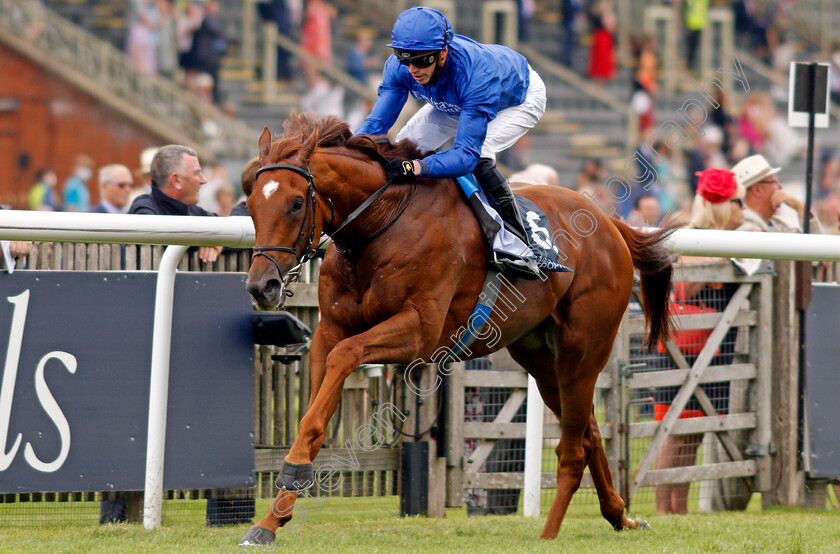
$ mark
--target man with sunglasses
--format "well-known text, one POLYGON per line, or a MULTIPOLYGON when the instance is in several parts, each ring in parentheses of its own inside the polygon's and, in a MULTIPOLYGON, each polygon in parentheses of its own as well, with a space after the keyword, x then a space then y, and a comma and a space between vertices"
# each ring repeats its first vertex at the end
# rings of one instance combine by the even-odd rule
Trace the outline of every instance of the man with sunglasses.
MULTIPOLYGON (((416 177, 455 178, 472 173, 508 229, 529 246, 528 236, 508 182, 495 166, 496 155, 511 146, 538 122, 545 110, 546 100, 545 85, 521 54, 503 46, 480 44, 466 37, 454 34, 450 23, 437 9, 414 7, 400 14, 391 32, 393 53, 384 64, 383 77, 373 109, 355 134, 385 135, 396 121, 409 95, 426 103, 397 135, 396 140, 413 139, 423 151, 439 151, 422 159, 411 160, 393 159, 386 165, 386 177, 393 182, 404 182, 416 177)), ((512 257, 500 261, 525 273, 538 274, 534 259, 512 257)))
POLYGON ((128 207, 128 201, 131 190, 134 184, 130 170, 126 166, 118 164, 110 164, 101 168, 98 175, 100 191, 100 202, 89 211, 93 213, 125 213, 128 207))
MULTIPOLYGON (((777 175, 781 168, 773 168, 762 155, 753 155, 741 161, 732 168, 737 181, 746 188, 747 192, 744 201, 744 222, 737 230, 751 230, 793 232, 802 232, 805 210, 804 203, 784 190, 777 175)), ((822 229, 817 219, 811 215, 810 229, 812 233, 822 233, 822 229)))

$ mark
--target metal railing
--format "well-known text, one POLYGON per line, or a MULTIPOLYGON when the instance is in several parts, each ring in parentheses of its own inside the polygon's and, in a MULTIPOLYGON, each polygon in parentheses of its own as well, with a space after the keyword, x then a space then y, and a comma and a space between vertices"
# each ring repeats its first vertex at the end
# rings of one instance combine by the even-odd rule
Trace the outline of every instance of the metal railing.
POLYGON ((43 8, 38 1, 0 0, 0 40, 27 57, 167 140, 192 146, 205 158, 212 158, 219 154, 231 156, 250 156, 256 148, 256 133, 244 124, 231 118, 214 106, 187 92, 177 83, 157 75, 147 75, 139 73, 125 53, 48 9, 43 8))

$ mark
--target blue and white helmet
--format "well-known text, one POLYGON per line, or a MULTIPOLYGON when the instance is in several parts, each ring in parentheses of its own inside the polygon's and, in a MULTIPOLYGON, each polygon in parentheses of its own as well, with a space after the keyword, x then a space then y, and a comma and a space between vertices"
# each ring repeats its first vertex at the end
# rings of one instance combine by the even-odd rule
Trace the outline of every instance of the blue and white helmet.
POLYGON ((413 52, 423 52, 443 50, 451 42, 453 35, 453 30, 450 22, 442 13, 434 9, 426 7, 413 7, 403 12, 398 16, 391 33, 392 43, 387 46, 396 50, 403 50, 413 52))

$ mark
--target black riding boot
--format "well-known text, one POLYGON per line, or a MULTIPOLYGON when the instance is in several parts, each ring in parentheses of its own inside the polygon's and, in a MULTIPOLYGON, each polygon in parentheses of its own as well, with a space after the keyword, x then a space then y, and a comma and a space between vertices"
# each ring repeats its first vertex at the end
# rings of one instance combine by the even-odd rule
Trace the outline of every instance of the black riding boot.
MULTIPOLYGON (((478 184, 485 193, 490 202, 499 214, 508 229, 521 240, 527 246, 531 245, 513 194, 507 181, 497 168, 493 160, 481 157, 473 173, 478 184)), ((533 259, 523 258, 514 258, 502 260, 506 265, 516 268, 524 277, 537 278, 539 271, 536 263, 533 259)))
POLYGON ((526 245, 530 245, 514 196, 507 181, 490 158, 481 158, 473 173, 479 185, 486 194, 488 199, 501 217, 509 231, 516 235, 526 245))

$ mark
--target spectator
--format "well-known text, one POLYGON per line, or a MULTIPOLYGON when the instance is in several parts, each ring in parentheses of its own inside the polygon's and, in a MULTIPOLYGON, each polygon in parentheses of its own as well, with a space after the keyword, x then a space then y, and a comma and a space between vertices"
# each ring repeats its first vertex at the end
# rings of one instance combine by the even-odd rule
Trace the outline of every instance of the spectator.
POLYGON ((216 191, 215 199, 218 206, 217 214, 220 216, 230 216, 236 200, 236 193, 234 188, 229 182, 223 182, 221 186, 216 191))
MULTIPOLYGON (((260 3, 260 13, 263 19, 274 23, 279 34, 287 37, 291 35, 292 25, 292 20, 290 8, 286 0, 268 0, 270 1, 260 3)), ((291 67, 289 61, 289 54, 278 44, 276 52, 276 79, 282 83, 286 82, 292 77, 291 67)))
MULTIPOLYGON (((327 65, 331 65, 333 60, 331 20, 338 14, 335 9, 323 0, 311 0, 306 3, 302 32, 301 45, 303 51, 313 56, 318 60, 327 65)), ((318 69, 312 64, 304 60, 303 66, 308 86, 313 86, 324 80, 318 69)))
POLYGON ((203 18, 203 9, 201 1, 193 0, 187 3, 185 11, 176 17, 176 32, 178 44, 179 58, 180 67, 185 71, 185 89, 192 90, 192 81, 199 68, 199 65, 192 46, 195 33, 201 25, 203 18))
POLYGON ((344 89, 339 85, 333 86, 321 75, 318 62, 327 65, 333 65, 333 54, 331 36, 331 21, 336 15, 335 9, 323 0, 310 0, 306 5, 302 32, 301 47, 304 51, 317 60, 315 63, 303 58, 303 67, 309 92, 302 96, 300 104, 302 110, 315 113, 321 116, 335 115, 343 118, 344 89))
MULTIPOLYGON (((256 182, 256 173, 260 166, 259 157, 254 157, 246 165, 241 174, 241 185, 244 197, 232 208, 230 216, 241 216, 250 217, 246 202, 251 193, 256 182)), ((250 249, 242 249, 225 247, 222 253, 226 254, 243 251, 250 251, 250 249)), ((325 247, 324 248, 318 251, 322 258, 325 247)))
MULTIPOLYGON (((722 152, 728 158, 733 153, 733 149, 738 149, 736 143, 740 137, 738 137, 735 118, 732 116, 730 106, 730 95, 726 93, 719 87, 715 87, 714 96, 714 100, 720 106, 716 109, 710 110, 709 117, 709 123, 721 129, 723 133, 722 152)), ((739 161, 743 156, 737 158, 739 161)))
MULTIPOLYGON (((718 169, 707 169, 700 174, 689 227, 700 229, 727 229, 732 213, 732 200, 743 198, 744 190, 731 171, 718 169)), ((717 309, 724 307, 737 289, 738 284, 702 283, 677 283, 675 300, 687 304, 717 309)), ((697 450, 702 440, 702 434, 672 435, 666 438, 654 462, 654 469, 663 469, 693 465, 696 460, 697 450)), ((690 482, 655 486, 657 513, 686 513, 690 482)), ((718 414, 728 413, 729 386, 727 382, 706 384, 701 386, 708 396, 718 414)), ((679 387, 661 387, 655 391, 654 421, 663 421, 679 387)), ((734 352, 734 340, 738 328, 731 328, 724 340, 713 365, 726 365, 731 363, 734 352)), ((705 416, 698 403, 692 398, 678 418, 683 419, 705 416)), ((682 263, 697 263, 713 261, 717 258, 680 257, 682 263)), ((693 345, 699 349, 703 345, 693 345)))
POLYGON ((829 73, 830 93, 831 101, 835 103, 840 103, 840 51, 836 46, 831 57, 831 65, 829 73))
MULTIPOLYGON (((18 241, 0 240, 0 268, 5 268, 8 273, 13 273, 15 266, 15 259, 27 256, 32 249, 33 243, 29 241, 18 241)), ((0 211, 6 207, 0 205, 0 211)))
POLYGON ((536 10, 535 0, 517 0, 518 8, 518 41, 525 43, 528 43, 529 35, 530 22, 534 15, 536 10))
POLYGON ((210 0, 205 5, 204 17, 199 28, 194 32, 191 49, 188 55, 190 62, 194 65, 193 69, 199 73, 206 73, 213 78, 212 98, 214 102, 221 103, 221 99, 218 74, 222 58, 227 48, 227 42, 218 15, 219 5, 216 0, 210 0))
POLYGON ((772 163, 776 165, 783 165, 789 162, 792 157, 803 149, 805 145, 803 138, 787 124, 786 120, 778 114, 772 96, 765 92, 751 92, 745 100, 742 114, 738 121, 738 131, 741 136, 748 140, 753 151, 762 154, 772 163))
POLYGON ((31 210, 54 211, 58 210, 58 202, 55 187, 57 183, 57 177, 54 171, 49 168, 41 168, 36 175, 36 182, 32 185, 29 195, 29 207, 31 210))
POLYGON ((752 49, 755 54, 766 61, 769 57, 769 46, 767 38, 768 23, 762 18, 758 12, 757 2, 754 0, 736 0, 733 5, 735 20, 736 37, 740 39, 743 38, 746 42, 745 46, 752 49))
POLYGON ((577 37, 577 30, 579 23, 578 19, 582 6, 582 0, 562 0, 561 7, 561 30, 562 34, 560 58, 561 63, 570 69, 574 69, 574 55, 576 47, 577 37))
MULTIPOLYGON (((215 82, 212 76, 208 73, 201 72, 194 76, 192 82, 192 91, 197 96, 206 102, 212 104, 214 100, 213 95, 214 94, 215 82)), ((202 122, 204 127, 204 122, 202 122)))
POLYGON ((256 173, 260 166, 259 157, 254 157, 246 165, 241 174, 241 185, 244 197, 232 210, 230 215, 235 216, 250 216, 247 209, 246 202, 252 191, 256 181, 256 173))
MULTIPOLYGON (((364 29, 359 31, 354 45, 347 56, 347 72, 365 87, 370 87, 370 70, 374 68, 375 62, 370 56, 373 32, 370 30, 364 29)), ((360 126, 364 119, 370 112, 374 103, 365 97, 360 97, 354 100, 348 110, 346 118, 349 125, 354 130, 360 126)))
POLYGON ((223 165, 219 164, 215 164, 209 172, 209 177, 207 181, 201 188, 199 192, 199 197, 198 206, 209 212, 221 215, 219 211, 219 205, 217 201, 217 194, 219 189, 229 182, 227 168, 223 165))
POLYGON ((559 176, 556 170, 548 165, 535 163, 528 166, 522 171, 511 175, 509 182, 514 183, 522 183, 553 186, 559 186, 559 176))
POLYGON ((583 163, 580 171, 577 176, 575 190, 582 191, 586 187, 603 183, 607 176, 605 168, 601 160, 597 158, 587 158, 583 163))
POLYGON ((708 16, 709 0, 685 0, 684 9, 684 20, 686 31, 686 66, 689 71, 698 70, 697 56, 700 37, 708 22, 708 16))
POLYGON ((126 49, 137 70, 147 75, 156 73, 158 68, 157 60, 158 33, 160 22, 160 14, 158 10, 157 0, 130 0, 129 7, 128 27, 129 27, 126 49))
POLYGON ((818 201, 824 199, 837 192, 838 178, 840 175, 840 164, 832 149, 827 148, 820 154, 819 166, 818 187, 816 188, 814 198, 818 201))
MULTIPOLYGON (((129 214, 174 215, 209 216, 215 215, 197 206, 200 188, 206 181, 195 151, 188 147, 180 145, 170 145, 159 148, 150 165, 152 189, 150 194, 141 195, 134 200, 129 210, 129 214)), ((222 247, 205 247, 199 247, 199 258, 205 262, 214 262, 222 247)))
MULTIPOLYGON (((726 230, 736 230, 744 224, 744 202, 743 198, 734 198, 730 200, 731 215, 730 213, 729 221, 724 228, 726 230)), ((747 230, 754 231, 759 230, 756 228, 747 229, 747 230)))
POLYGON ((130 170, 123 165, 117 164, 111 164, 100 168, 98 177, 101 199, 99 203, 89 211, 95 213, 125 213, 128 207, 128 200, 133 182, 130 170))
POLYGON ((708 125, 703 128, 703 134, 690 137, 686 142, 687 146, 686 150, 687 158, 686 164, 691 176, 689 183, 692 194, 696 194, 697 175, 705 169, 714 168, 724 168, 728 166, 727 159, 722 152, 724 136, 720 128, 714 125, 708 125))
POLYGON ((614 79, 616 72, 616 64, 614 52, 614 41, 613 36, 616 26, 615 17, 610 0, 596 0, 591 7, 589 14, 590 23, 592 30, 592 45, 590 51, 590 59, 589 76, 602 86, 605 81, 614 79))
POLYGON ((638 227, 655 227, 659 225, 662 219, 662 212, 659 199, 656 195, 649 193, 643 193, 635 197, 633 204, 633 208, 628 219, 628 224, 638 227))
POLYGON ((90 208, 90 195, 87 184, 92 176, 93 161, 89 156, 83 155, 79 155, 76 159, 72 176, 65 181, 63 189, 63 210, 70 212, 87 212, 90 208))
POLYGON ((642 37, 636 47, 635 65, 636 69, 633 81, 633 93, 631 101, 634 109, 639 116, 639 129, 642 133, 654 126, 655 102, 656 94, 658 89, 657 76, 658 60, 654 51, 652 37, 642 37))
POLYGON ((374 66, 374 62, 369 56, 373 44, 371 31, 367 30, 363 30, 358 33, 357 38, 353 46, 348 53, 346 66, 348 74, 364 86, 368 86, 370 78, 370 71, 374 66))
MULTIPOLYGON (((773 167, 762 155, 753 155, 736 164, 732 169, 739 184, 746 188, 744 223, 738 230, 746 230, 756 227, 762 231, 801 232, 805 209, 804 203, 784 190, 777 176, 781 168, 773 167)), ((820 234, 822 230, 818 220, 811 215, 811 231, 820 234)))
POLYGON ((157 67, 160 74, 170 79, 175 77, 179 64, 179 51, 177 29, 177 24, 175 14, 175 9, 170 0, 157 0, 157 5, 160 16, 157 50, 157 67))
MULTIPOLYGON (((740 231, 769 231, 794 233, 802 231, 802 226, 806 215, 804 203, 792 196, 781 187, 777 174, 782 168, 771 166, 767 159, 760 155, 753 155, 739 162, 732 169, 740 185, 746 188, 744 215, 744 222, 736 229, 740 231)), ((749 500, 750 493, 739 480, 727 479, 717 483, 716 492, 712 499, 714 506, 728 510, 745 508, 749 500)), ((810 233, 824 233, 823 229, 818 219, 809 214, 810 220, 810 233)), ((708 458, 713 461, 721 455, 715 449, 708 458)))
POLYGON ((140 184, 130 193, 128 201, 129 207, 138 196, 145 194, 150 194, 152 189, 150 171, 151 162, 159 147, 150 147, 144 149, 140 155, 140 167, 135 171, 135 175, 139 178, 140 184))

